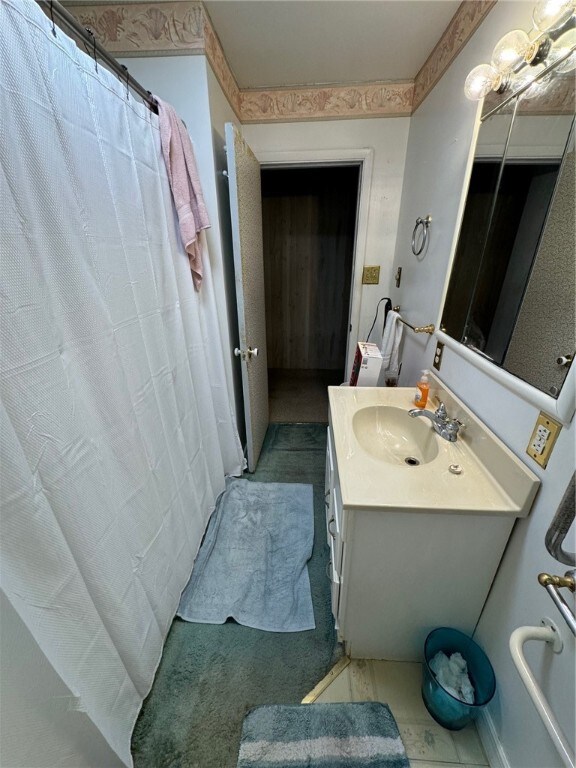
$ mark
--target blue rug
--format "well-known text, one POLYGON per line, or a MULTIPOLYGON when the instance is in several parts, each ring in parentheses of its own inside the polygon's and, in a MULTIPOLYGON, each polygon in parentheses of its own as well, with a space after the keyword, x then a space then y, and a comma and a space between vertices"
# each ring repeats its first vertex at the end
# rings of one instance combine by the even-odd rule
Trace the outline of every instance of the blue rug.
POLYGON ((195 563, 190 580, 183 592, 177 615, 190 622, 221 624, 231 617, 244 626, 274 632, 292 632, 315 629, 315 625, 307 562, 312 555, 314 529, 312 485, 275 483, 260 483, 243 479, 229 480, 210 522, 195 563))
POLYGON ((410 768, 396 723, 387 705, 377 702, 364 702, 283 706, 279 705, 259 707, 250 711, 244 721, 237 768, 410 768))

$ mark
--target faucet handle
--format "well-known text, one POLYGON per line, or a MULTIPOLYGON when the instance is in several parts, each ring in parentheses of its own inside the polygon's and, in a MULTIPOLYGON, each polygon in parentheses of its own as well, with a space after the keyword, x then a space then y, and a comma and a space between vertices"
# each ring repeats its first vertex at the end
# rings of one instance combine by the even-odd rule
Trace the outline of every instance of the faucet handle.
POLYGON ((435 412, 436 417, 440 419, 445 420, 448 418, 446 408, 443 402, 439 400, 439 404, 437 409, 435 412))
POLYGON ((461 433, 465 428, 465 424, 458 419, 454 418, 455 419, 448 419, 444 422, 444 426, 443 428, 448 436, 448 439, 455 441, 457 435, 461 433))
POLYGON ((448 435, 455 437, 459 433, 460 427, 460 423, 456 420, 451 419, 446 421, 443 428, 448 435))

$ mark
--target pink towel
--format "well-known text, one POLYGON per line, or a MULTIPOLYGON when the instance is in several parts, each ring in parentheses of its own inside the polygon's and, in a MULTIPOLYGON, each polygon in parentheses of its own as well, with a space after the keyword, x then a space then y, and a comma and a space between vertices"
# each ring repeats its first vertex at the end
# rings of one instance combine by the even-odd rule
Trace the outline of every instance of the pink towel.
POLYGON ((159 120, 161 144, 170 184, 179 222, 180 233, 189 258, 195 290, 199 290, 203 275, 201 246, 199 240, 200 231, 209 227, 210 223, 205 206, 191 141, 184 125, 171 105, 155 97, 159 107, 159 120))

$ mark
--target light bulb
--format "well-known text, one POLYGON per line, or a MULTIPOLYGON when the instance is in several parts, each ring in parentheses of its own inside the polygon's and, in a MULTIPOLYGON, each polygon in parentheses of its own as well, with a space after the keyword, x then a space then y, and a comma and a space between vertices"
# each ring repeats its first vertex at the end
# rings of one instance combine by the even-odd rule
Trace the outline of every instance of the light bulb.
POLYGON ((551 31, 559 28, 569 19, 576 9, 576 4, 575 0, 540 0, 536 5, 533 12, 533 21, 537 29, 541 31, 551 31))
POLYGON ((494 49, 491 64, 500 74, 507 74, 515 72, 526 63, 525 56, 533 49, 534 45, 530 40, 527 33, 518 29, 510 32, 500 39, 494 49))
MULTIPOLYGON (((551 50, 550 57, 554 62, 568 53, 576 44, 576 29, 570 29, 561 36, 553 45, 551 50)), ((564 74, 576 69, 576 50, 570 55, 564 61, 556 66, 555 72, 564 74)))
POLYGON ((465 94, 468 99, 477 101, 486 96, 490 91, 495 90, 500 86, 502 79, 499 73, 491 66, 487 64, 481 64, 473 69, 469 74, 465 82, 464 89, 465 94))

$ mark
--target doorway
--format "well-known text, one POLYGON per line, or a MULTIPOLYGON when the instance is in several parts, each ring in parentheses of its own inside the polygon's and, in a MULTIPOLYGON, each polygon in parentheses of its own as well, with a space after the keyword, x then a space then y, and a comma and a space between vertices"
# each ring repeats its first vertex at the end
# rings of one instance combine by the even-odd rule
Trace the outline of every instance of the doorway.
POLYGON ((350 308, 361 167, 360 163, 315 166, 265 167, 261 169, 264 268, 270 421, 284 423, 328 422, 327 386, 341 384, 345 379, 347 347, 350 328, 350 308))

